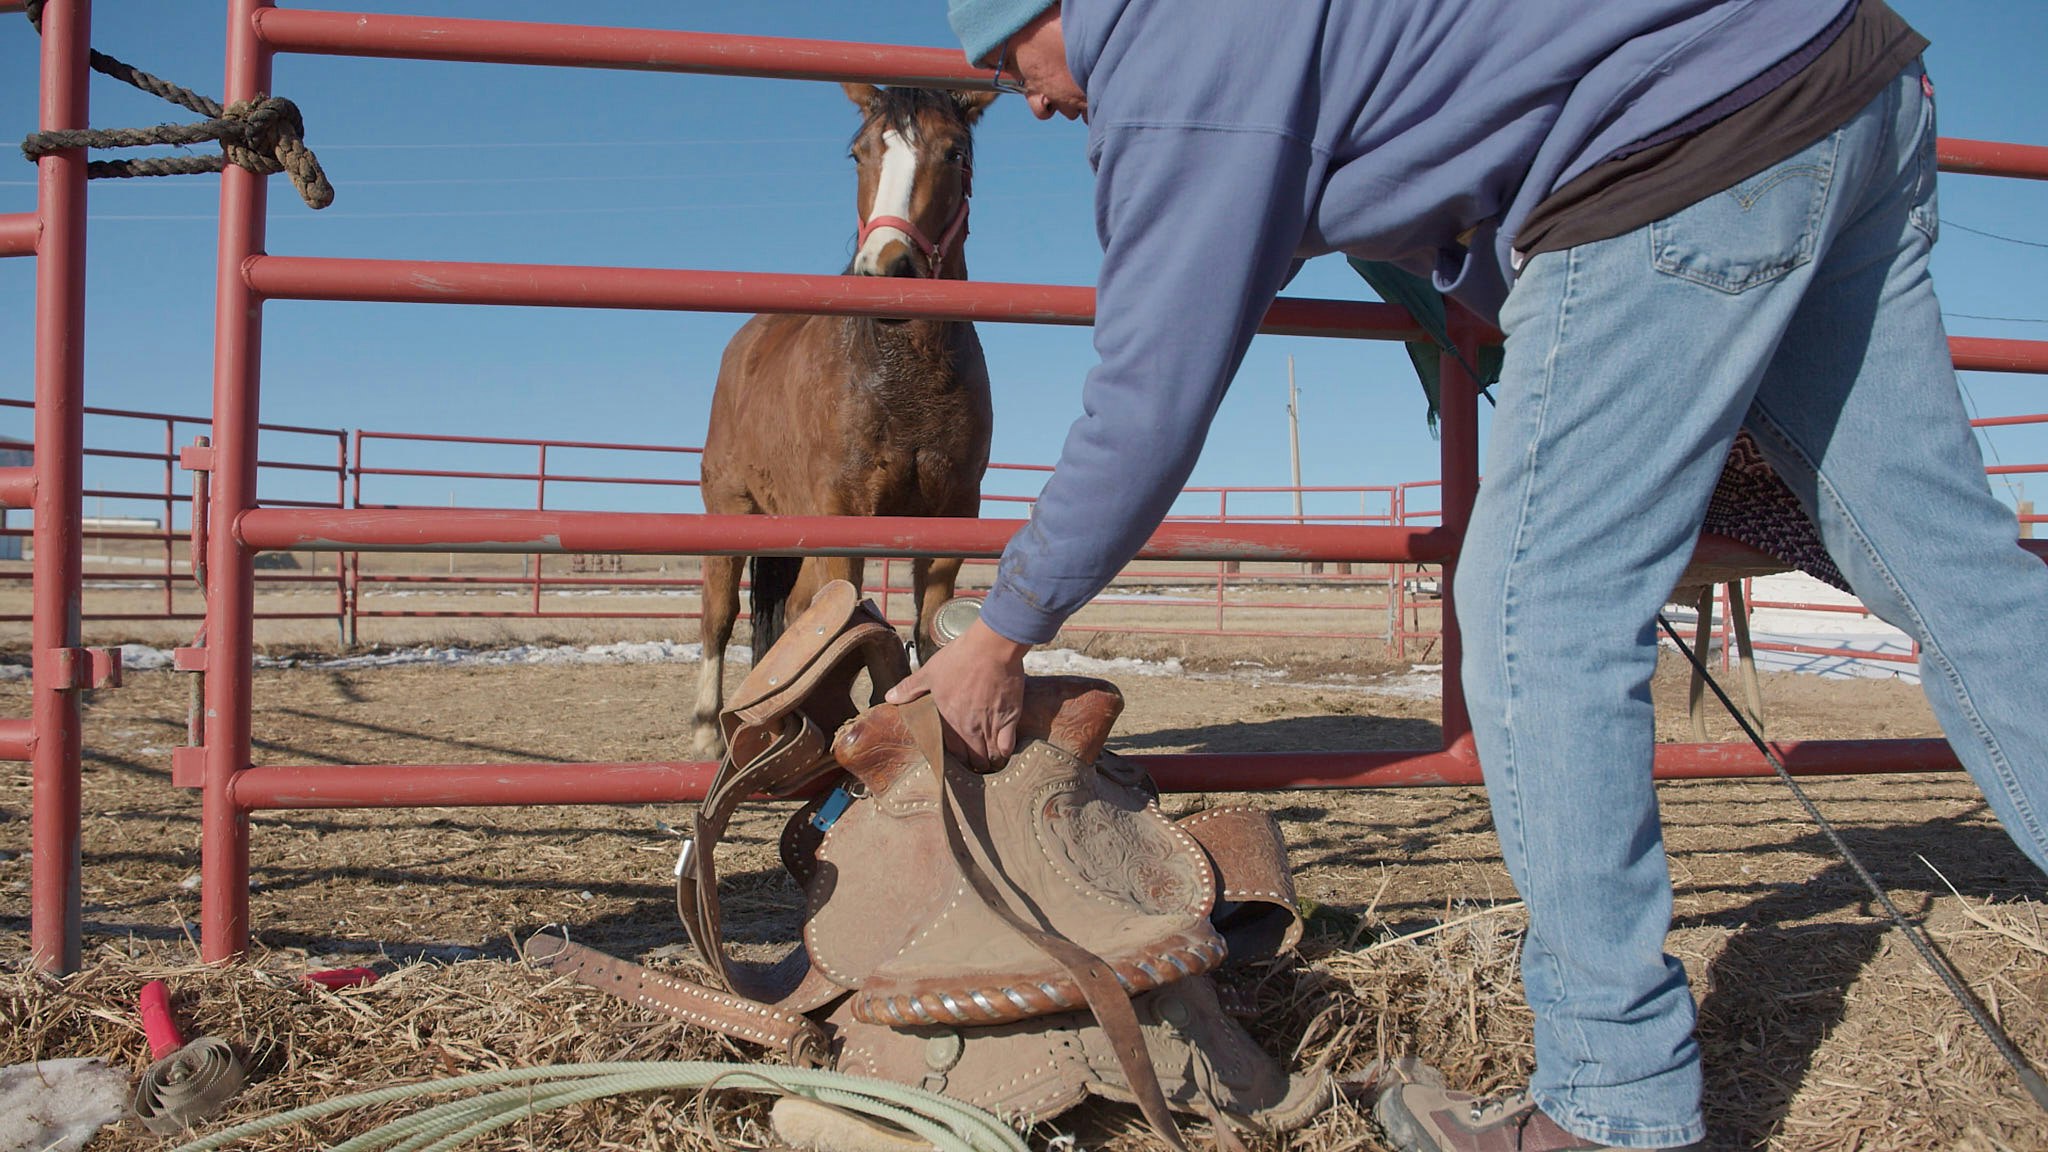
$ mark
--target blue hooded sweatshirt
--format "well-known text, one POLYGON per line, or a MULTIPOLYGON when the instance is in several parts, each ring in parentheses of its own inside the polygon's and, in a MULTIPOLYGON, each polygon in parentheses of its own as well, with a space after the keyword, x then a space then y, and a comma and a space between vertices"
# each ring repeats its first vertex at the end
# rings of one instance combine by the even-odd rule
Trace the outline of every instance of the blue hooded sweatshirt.
POLYGON ((1545 196, 1597 162, 1715 102, 1800 48, 1844 10, 1846 0, 1063 0, 1068 65, 1089 99, 1089 158, 1096 171, 1095 221, 1103 249, 1094 337, 1099 362, 1085 381, 1083 408, 1027 526, 1008 546, 982 618, 1016 642, 1044 643, 1127 563, 1162 519, 1192 470, 1217 407, 1266 310, 1301 259, 1337 251, 1433 274, 1439 287, 1484 317, 1496 317, 1515 276, 1515 230, 1545 196))

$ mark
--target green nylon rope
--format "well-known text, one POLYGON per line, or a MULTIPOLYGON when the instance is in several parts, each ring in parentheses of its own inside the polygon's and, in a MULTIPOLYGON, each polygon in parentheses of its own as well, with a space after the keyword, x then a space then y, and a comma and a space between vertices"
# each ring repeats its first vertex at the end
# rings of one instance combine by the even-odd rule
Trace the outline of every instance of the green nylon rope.
POLYGON ((692 1061, 570 1064, 495 1071, 374 1090, 317 1103, 241 1124, 177 1147, 173 1152, 211 1152, 246 1137, 344 1111, 436 1094, 492 1087, 495 1091, 434 1106, 331 1146, 328 1152, 444 1152, 496 1129, 546 1112, 590 1100, 640 1092, 730 1088, 797 1095, 880 1119, 917 1133, 942 1152, 1029 1152, 1022 1136, 989 1113, 962 1102, 902 1084, 819 1069, 777 1068, 770 1072, 753 1065, 692 1061))

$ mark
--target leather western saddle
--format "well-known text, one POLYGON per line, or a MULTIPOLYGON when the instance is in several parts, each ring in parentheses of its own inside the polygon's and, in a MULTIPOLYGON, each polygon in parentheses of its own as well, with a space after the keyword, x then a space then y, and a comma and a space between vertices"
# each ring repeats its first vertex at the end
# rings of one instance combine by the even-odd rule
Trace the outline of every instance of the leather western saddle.
POLYGON ((1277 1131, 1305 1122, 1329 1093, 1321 1074, 1289 1078, 1222 1009, 1207 973, 1225 963, 1272 956, 1293 946, 1302 931, 1277 827, 1263 810, 1227 806, 1168 821, 1145 774, 1101 747, 1123 705, 1113 684, 1079 677, 1028 677, 1017 753, 996 771, 979 775, 944 756, 939 716, 929 697, 898 708, 879 700, 909 669, 897 634, 846 582, 828 584, 750 674, 720 719, 730 750, 699 812, 676 872, 678 912, 722 992, 636 967, 545 934, 528 941, 527 956, 676 1016, 779 1051, 789 1061, 919 1084, 1025 1123, 1055 1116, 1091 1093, 1138 1104, 1156 1131, 1180 1149, 1174 1109, 1277 1131), (809 797, 784 826, 781 860, 807 896, 801 940, 778 964, 744 963, 724 948, 714 850, 739 805, 752 796, 809 797), (872 688, 872 707, 859 713, 851 694, 863 669, 872 688))

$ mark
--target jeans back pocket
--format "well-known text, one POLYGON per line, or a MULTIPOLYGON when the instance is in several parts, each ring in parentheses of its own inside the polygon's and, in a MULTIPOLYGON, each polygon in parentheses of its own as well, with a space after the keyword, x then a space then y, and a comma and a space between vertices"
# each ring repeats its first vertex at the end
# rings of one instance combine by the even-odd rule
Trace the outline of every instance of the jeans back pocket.
POLYGON ((1653 265, 1659 272, 1732 294, 1779 279, 1812 259, 1832 180, 1841 135, 1840 131, 1724 191, 1708 197, 1650 226, 1653 265))

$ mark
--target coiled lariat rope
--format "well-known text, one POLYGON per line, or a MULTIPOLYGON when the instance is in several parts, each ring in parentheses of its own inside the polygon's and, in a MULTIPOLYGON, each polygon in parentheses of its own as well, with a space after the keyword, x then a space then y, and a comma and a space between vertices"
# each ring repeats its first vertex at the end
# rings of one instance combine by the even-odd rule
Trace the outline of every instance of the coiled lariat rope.
POLYGON ((1698 653, 1682 639, 1667 617, 1660 612, 1656 621, 1683 654, 1840 855, 1932 971, 2014 1071, 2021 1085, 2043 1112, 2048 1114, 2048 1082, 2028 1061, 1968 987, 1951 962, 1921 925, 1909 923, 1890 897, 1709 672, 1698 653))
MULTIPOLYGON (((261 96, 225 106, 94 50, 89 56, 90 68, 209 118, 198 123, 161 125, 142 129, 60 129, 32 133, 22 143, 23 154, 31 161, 72 148, 122 148, 155 145, 186 145, 218 140, 224 153, 216 156, 174 156, 88 162, 87 178, 124 178, 221 172, 229 162, 259 175, 286 173, 308 206, 317 210, 331 204, 335 194, 312 151, 305 145, 303 116, 288 98, 261 96)), ((45 0, 27 0, 27 17, 40 35, 45 0)))
POLYGON ((802 1097, 841 1110, 878 1118, 920 1136, 940 1152, 1029 1152, 1023 1137, 990 1113, 963 1102, 903 1084, 825 1070, 692 1061, 567 1064, 487 1072, 360 1093, 295 1109, 226 1129, 180 1146, 172 1152, 208 1152, 260 1133, 352 1109, 386 1104, 422 1096, 484 1087, 498 1090, 442 1104, 329 1146, 327 1152, 440 1152, 548 1111, 623 1094, 660 1091, 735 1089, 802 1097))

